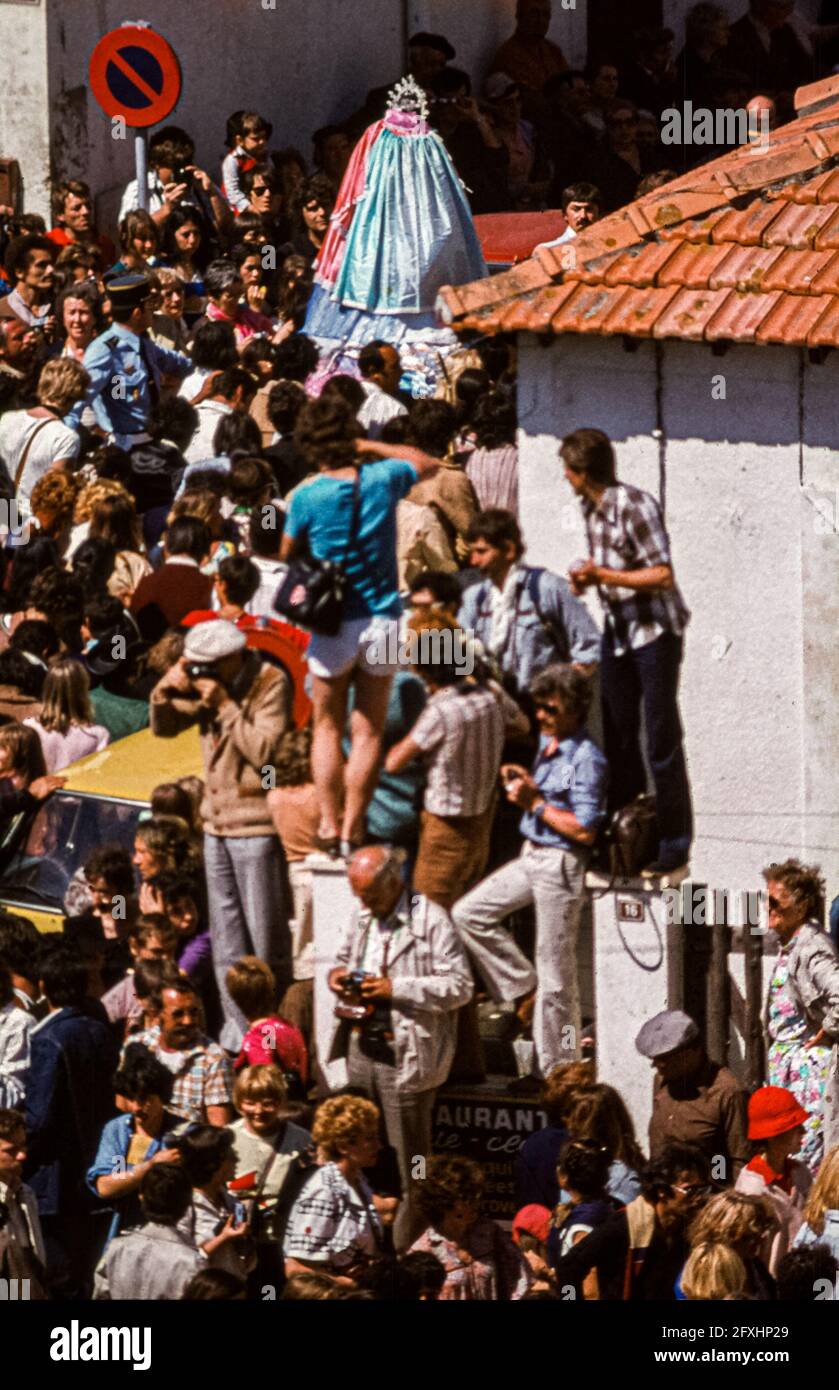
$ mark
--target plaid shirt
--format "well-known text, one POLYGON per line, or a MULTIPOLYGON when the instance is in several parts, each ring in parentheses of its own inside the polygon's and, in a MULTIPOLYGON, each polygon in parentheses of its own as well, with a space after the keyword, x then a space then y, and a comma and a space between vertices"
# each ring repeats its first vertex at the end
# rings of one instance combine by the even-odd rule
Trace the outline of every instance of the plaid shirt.
MULTIPOLYGON (((202 1035, 198 1044, 180 1053, 181 1063, 174 1075, 173 1096, 166 1108, 193 1123, 206 1123, 206 1106, 232 1105, 233 1075, 231 1065, 222 1047, 202 1035)), ((167 1050, 164 1056, 160 1038, 160 1027, 156 1025, 150 1029, 131 1038, 130 1042, 144 1044, 165 1066, 173 1054, 167 1050)))
POLYGON ((284 1256, 315 1264, 324 1264, 335 1272, 345 1269, 366 1257, 374 1257, 380 1245, 382 1233, 380 1221, 372 1201, 372 1193, 364 1178, 360 1182, 361 1193, 349 1184, 333 1161, 315 1170, 292 1207, 285 1233, 283 1249, 284 1256))
MULTIPOLYGON (((591 558, 596 565, 615 570, 632 570, 672 564, 668 536, 658 502, 651 494, 630 485, 618 483, 607 488, 597 504, 586 498, 582 501, 591 558)), ((676 584, 667 591, 642 591, 619 587, 597 585, 605 613, 607 630, 611 632, 614 654, 618 656, 651 643, 665 632, 683 633, 690 615, 676 584)))

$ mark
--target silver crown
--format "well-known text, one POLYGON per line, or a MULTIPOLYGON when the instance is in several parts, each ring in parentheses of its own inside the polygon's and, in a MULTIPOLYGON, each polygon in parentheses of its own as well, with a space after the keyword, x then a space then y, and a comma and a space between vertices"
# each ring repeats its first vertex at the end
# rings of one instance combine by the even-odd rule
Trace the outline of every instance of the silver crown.
POLYGON ((417 114, 423 122, 428 119, 429 107, 427 99, 423 90, 410 75, 399 81, 389 92, 387 104, 388 109, 417 114))

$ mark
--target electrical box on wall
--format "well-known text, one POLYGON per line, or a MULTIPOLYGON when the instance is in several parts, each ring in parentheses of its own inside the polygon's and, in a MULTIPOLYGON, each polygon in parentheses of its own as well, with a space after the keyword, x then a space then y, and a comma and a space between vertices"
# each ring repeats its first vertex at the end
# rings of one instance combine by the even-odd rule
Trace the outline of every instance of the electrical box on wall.
POLYGON ((617 897, 616 902, 618 920, 628 922, 640 922, 644 920, 645 914, 644 904, 641 900, 617 897))

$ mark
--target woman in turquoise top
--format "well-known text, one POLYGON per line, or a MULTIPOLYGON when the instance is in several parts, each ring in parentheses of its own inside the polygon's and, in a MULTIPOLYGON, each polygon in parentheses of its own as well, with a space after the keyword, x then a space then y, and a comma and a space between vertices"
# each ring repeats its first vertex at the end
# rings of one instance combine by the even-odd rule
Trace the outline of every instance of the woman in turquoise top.
POLYGON ((417 481, 435 470, 439 462, 418 450, 375 443, 361 438, 361 429, 349 406, 343 400, 312 401, 303 409, 295 440, 310 469, 319 475, 299 487, 291 497, 280 559, 286 562, 307 549, 314 558, 343 564, 348 583, 343 622, 335 637, 313 634, 307 656, 313 679, 314 720, 312 762, 320 809, 319 845, 331 855, 345 854, 363 841, 365 812, 374 788, 381 758, 381 742, 393 676, 398 666, 400 604, 396 555, 396 508, 417 481), (350 688, 354 690, 350 755, 345 767, 342 746, 350 688))

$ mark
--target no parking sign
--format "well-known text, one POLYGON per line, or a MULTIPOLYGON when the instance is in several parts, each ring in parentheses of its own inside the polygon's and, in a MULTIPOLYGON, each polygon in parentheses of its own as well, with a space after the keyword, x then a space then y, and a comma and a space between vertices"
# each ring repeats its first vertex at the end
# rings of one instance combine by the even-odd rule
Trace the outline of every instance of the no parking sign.
POLYGON ((170 44, 145 23, 126 23, 105 35, 94 48, 89 65, 89 81, 94 96, 106 115, 139 130, 135 143, 138 204, 144 210, 148 205, 148 183, 147 154, 145 130, 165 119, 175 107, 180 96, 182 81, 179 61, 170 44))
POLYGON ((181 72, 177 57, 169 43, 161 36, 149 28, 133 24, 126 24, 104 36, 96 46, 90 59, 89 80, 94 96, 107 115, 113 118, 123 117, 128 125, 142 129, 157 124, 168 116, 177 103, 181 90, 181 72))

